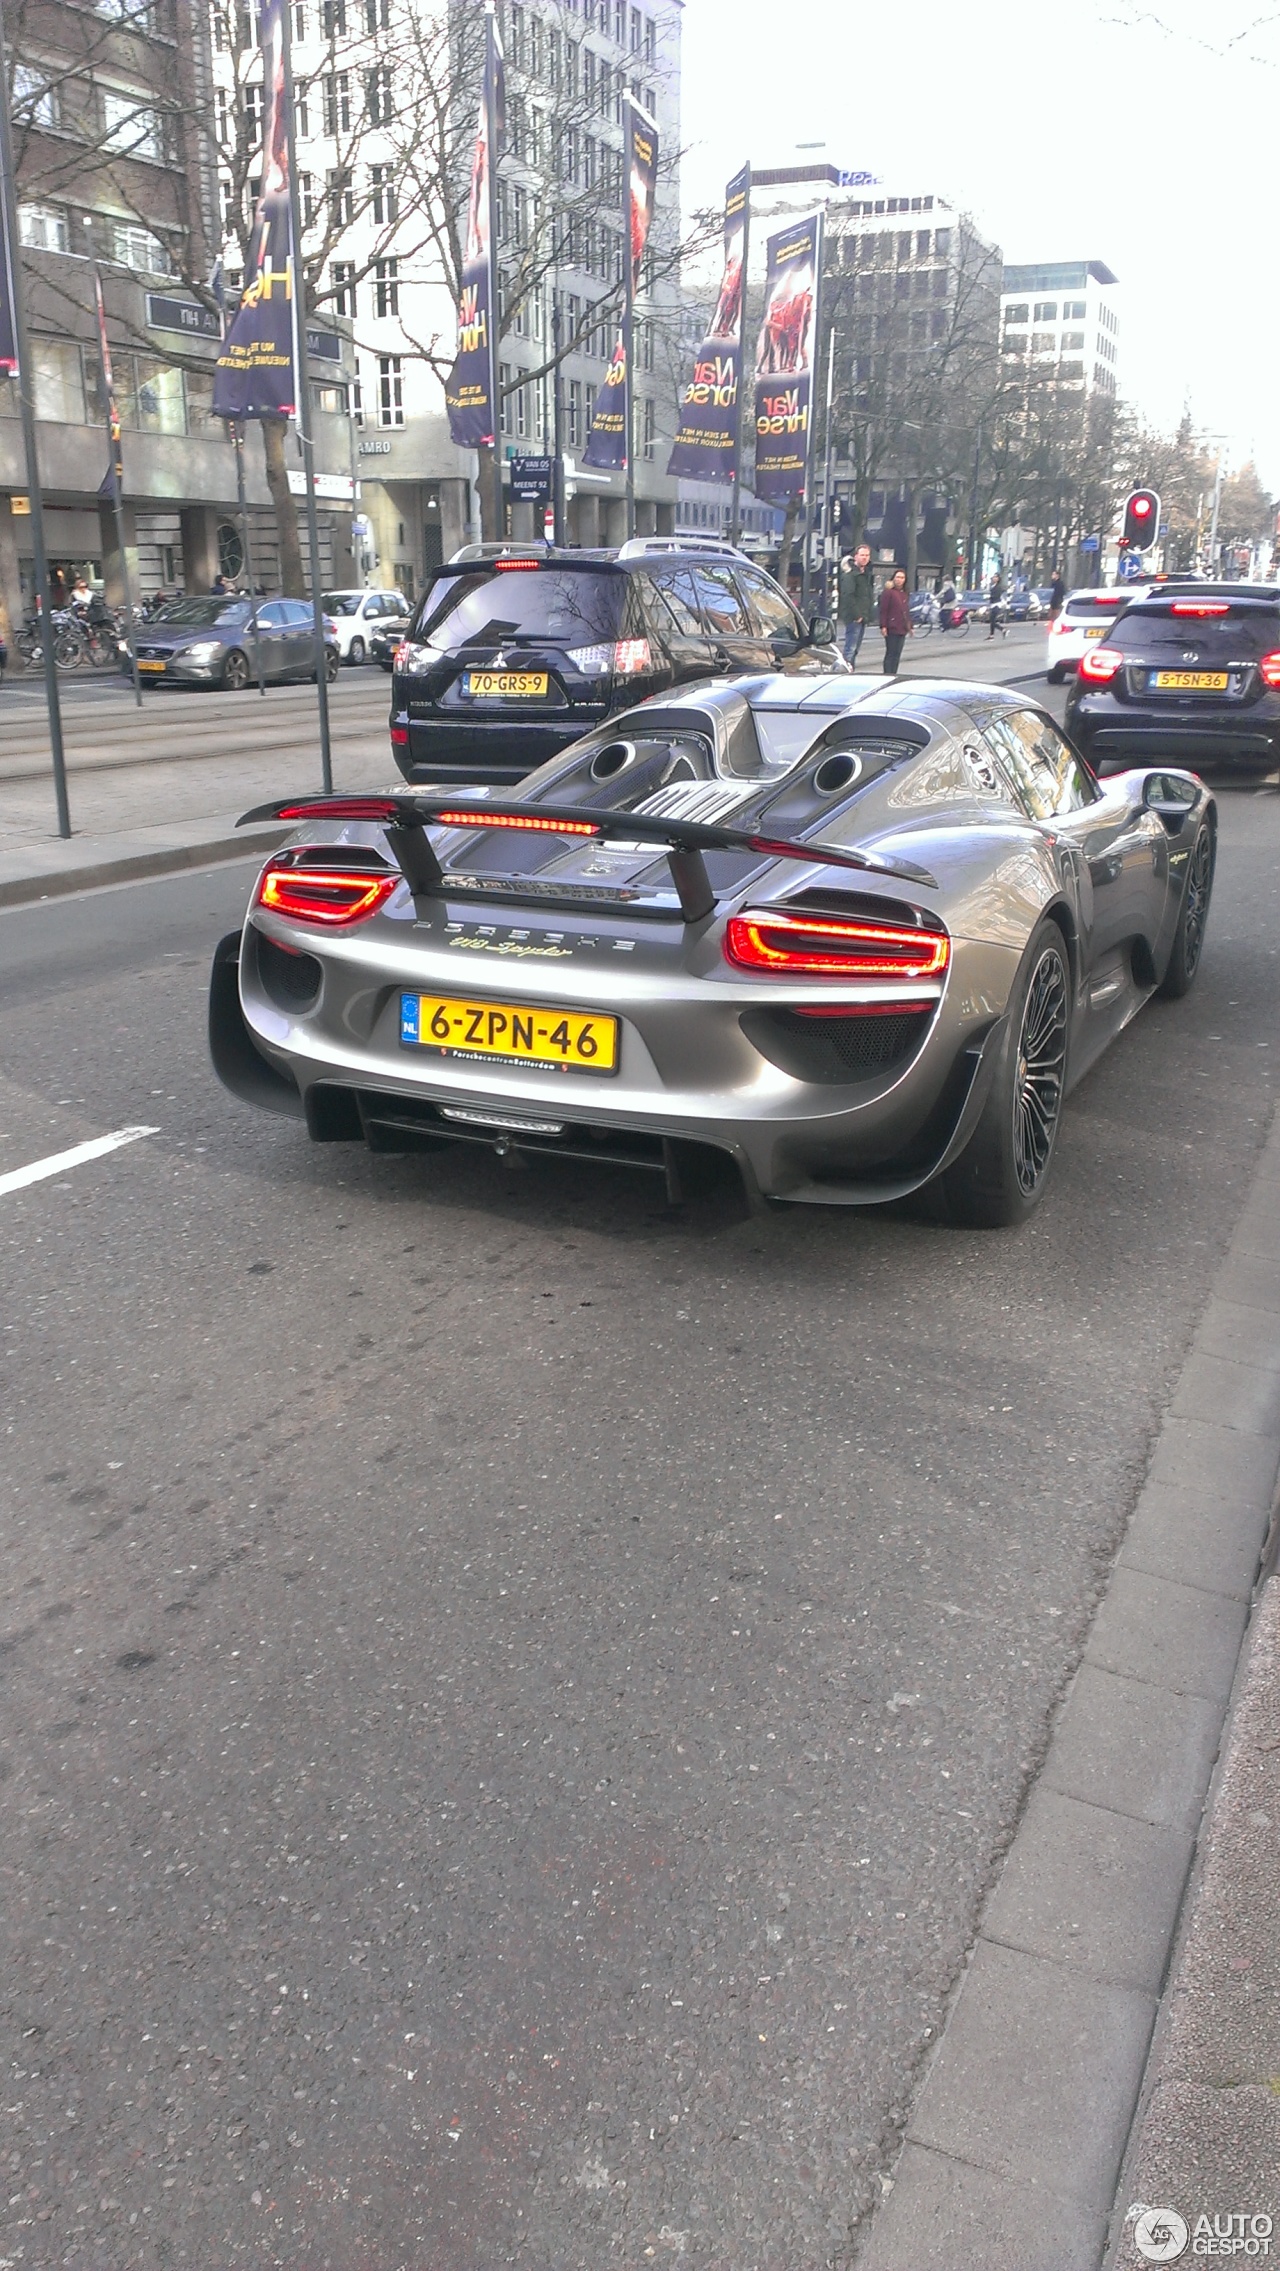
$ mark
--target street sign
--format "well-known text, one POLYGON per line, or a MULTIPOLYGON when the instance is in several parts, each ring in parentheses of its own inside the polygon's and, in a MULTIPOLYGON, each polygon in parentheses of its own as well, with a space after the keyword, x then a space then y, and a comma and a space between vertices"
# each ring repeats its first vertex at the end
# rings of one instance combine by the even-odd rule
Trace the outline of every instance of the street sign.
POLYGON ((1086 552, 1096 552, 1099 548, 1099 538, 1095 534, 1080 539, 1079 550, 1086 552))
POLYGON ((516 455, 509 460, 510 490, 512 501, 547 502, 552 496, 553 459, 548 455, 516 455))
POLYGON ((1139 554, 1131 551, 1121 554, 1118 564, 1118 576, 1121 581, 1131 581, 1140 580, 1146 572, 1143 557, 1139 554))

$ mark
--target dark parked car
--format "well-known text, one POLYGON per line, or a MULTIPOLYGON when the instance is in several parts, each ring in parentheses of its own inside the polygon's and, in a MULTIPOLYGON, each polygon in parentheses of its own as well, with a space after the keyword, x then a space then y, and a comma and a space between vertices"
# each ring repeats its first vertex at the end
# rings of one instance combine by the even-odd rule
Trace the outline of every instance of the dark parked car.
POLYGON ((829 620, 806 622, 775 582, 735 550, 712 539, 635 538, 617 551, 578 551, 526 545, 467 546, 439 572, 420 603, 394 665, 391 713, 392 752, 405 779, 517 780, 617 711, 653 695, 719 678, 780 671, 812 677, 847 673, 829 620))
POLYGON ((385 616, 372 630, 369 642, 370 656, 389 674, 393 669, 395 653, 408 634, 411 615, 407 612, 385 616))
POLYGON ((1202 584, 1151 593, 1126 609, 1107 630, 1104 641, 1083 654, 1067 706, 1067 729, 1097 770, 1108 771, 1164 761, 1191 767, 1222 765, 1267 774, 1280 763, 1280 588, 1255 584, 1202 584))
MULTIPOLYGON (((137 648, 139 676, 144 683, 215 686, 234 691, 248 686, 256 677, 254 602, 241 596, 190 596, 171 602, 140 629, 137 648)), ((315 677, 313 614, 310 602, 288 599, 256 602, 257 641, 264 680, 274 682, 315 677)), ((326 618, 325 633, 328 678, 336 678, 340 663, 334 624, 326 618)), ((128 654, 122 648, 121 665, 126 674, 130 669, 128 654)))

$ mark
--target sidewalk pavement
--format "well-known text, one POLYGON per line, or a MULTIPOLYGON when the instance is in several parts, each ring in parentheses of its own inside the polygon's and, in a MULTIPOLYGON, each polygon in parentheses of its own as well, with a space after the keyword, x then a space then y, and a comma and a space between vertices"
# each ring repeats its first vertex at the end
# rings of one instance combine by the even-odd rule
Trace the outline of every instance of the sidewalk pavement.
POLYGON ((1209 2255, 1280 2256, 1280 1940, 1275 1858, 1280 1812, 1280 1585, 1277 1581, 1276 1471, 1280 1468, 1280 1118, 1275 1121, 1189 1354, 1114 1570, 1009 1851, 997 1874, 948 2020, 917 2092, 902 2151, 856 2261, 861 2271, 1100 2271, 1141 2271, 1144 2263, 1209 2255), (1160 2243, 1140 2221, 1143 2209, 1175 2212, 1188 2226, 1185 2250, 1173 2216, 1156 2217, 1173 2236, 1160 2243))

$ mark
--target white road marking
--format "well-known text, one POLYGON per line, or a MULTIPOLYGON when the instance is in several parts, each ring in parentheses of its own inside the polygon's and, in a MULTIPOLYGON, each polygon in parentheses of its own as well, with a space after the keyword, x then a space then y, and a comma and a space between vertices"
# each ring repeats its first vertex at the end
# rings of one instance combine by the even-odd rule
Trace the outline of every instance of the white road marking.
POLYGON ((0 1176, 0 1197, 108 1154, 137 1140, 157 1134, 159 1129, 153 1126, 136 1126, 119 1130, 0 1176))

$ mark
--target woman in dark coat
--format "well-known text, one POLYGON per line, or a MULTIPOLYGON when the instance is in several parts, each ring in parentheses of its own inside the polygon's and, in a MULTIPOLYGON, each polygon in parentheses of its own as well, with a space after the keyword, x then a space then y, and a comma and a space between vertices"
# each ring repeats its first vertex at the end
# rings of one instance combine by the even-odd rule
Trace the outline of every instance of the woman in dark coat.
POLYGON ((906 571, 900 568, 896 570, 892 578, 881 594, 878 613, 879 624, 885 639, 884 674, 895 675, 899 670, 903 646, 910 631, 910 617, 906 571))

